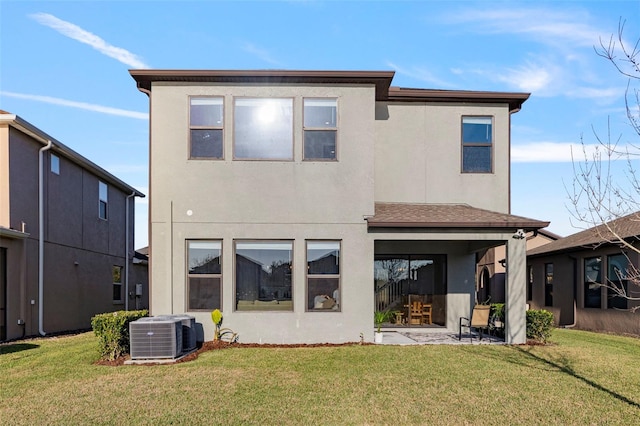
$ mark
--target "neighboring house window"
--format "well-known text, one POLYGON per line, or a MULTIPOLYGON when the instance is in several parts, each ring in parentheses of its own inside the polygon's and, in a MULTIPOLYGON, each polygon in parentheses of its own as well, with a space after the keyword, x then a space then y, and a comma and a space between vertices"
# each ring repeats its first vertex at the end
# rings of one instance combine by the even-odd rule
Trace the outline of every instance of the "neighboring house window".
POLYGON ((57 175, 61 174, 60 173, 60 163, 59 158, 56 154, 51 154, 50 158, 50 162, 51 172, 57 175))
POLYGON ((584 258, 584 308, 601 308, 602 266, 602 261, 601 257, 584 258))
POLYGON ((462 118, 462 172, 467 173, 488 173, 492 172, 493 121, 492 117, 473 117, 467 116, 462 118))
POLYGON ((106 183, 99 181, 99 218, 107 220, 108 204, 108 187, 106 183))
POLYGON ((615 255, 607 256, 608 271, 607 280, 607 309, 628 309, 627 297, 626 297, 628 288, 627 283, 628 258, 623 254, 619 254, 615 255))
POLYGON ((548 262, 545 266, 545 306, 553 306, 553 264, 548 262))
POLYGON ((190 159, 223 159, 223 97, 190 97, 190 159))
POLYGON ((122 280, 122 266, 113 266, 112 269, 113 294, 113 302, 120 303, 123 301, 122 286, 123 281, 122 280))
POLYGON ((293 241, 240 241, 235 243, 235 262, 236 306, 238 311, 248 310, 257 311, 293 311, 292 296, 292 275, 293 241))
POLYGON ((187 242, 188 269, 187 274, 187 311, 194 311, 202 310, 209 311, 217 309, 222 309, 222 268, 221 257, 222 242, 213 240, 192 240, 187 242))
POLYGON ((340 310, 340 241, 307 241, 307 310, 330 311, 335 311, 340 310))
POLYGON ((527 276, 528 276, 527 282, 526 295, 527 300, 529 301, 533 299, 533 291, 534 275, 533 268, 532 266, 528 266, 528 272, 527 276))
POLYGON ((337 120, 337 99, 304 98, 304 139, 303 156, 304 160, 336 160, 337 120))
POLYGON ((235 102, 234 113, 234 159, 279 160, 293 160, 293 98, 237 98, 235 102))

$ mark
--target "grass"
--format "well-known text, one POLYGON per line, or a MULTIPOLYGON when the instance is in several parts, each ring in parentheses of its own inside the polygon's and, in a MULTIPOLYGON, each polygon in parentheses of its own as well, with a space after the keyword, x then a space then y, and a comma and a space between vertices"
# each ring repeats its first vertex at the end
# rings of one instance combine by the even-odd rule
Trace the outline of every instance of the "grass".
POLYGON ((306 348, 234 348, 203 353, 196 361, 172 365, 110 367, 94 365, 97 358, 97 339, 90 333, 66 337, 27 340, 0 346, 0 424, 276 424, 280 425, 331 424, 637 424, 640 413, 640 339, 569 330, 555 330, 550 346, 453 346, 353 346, 306 348))

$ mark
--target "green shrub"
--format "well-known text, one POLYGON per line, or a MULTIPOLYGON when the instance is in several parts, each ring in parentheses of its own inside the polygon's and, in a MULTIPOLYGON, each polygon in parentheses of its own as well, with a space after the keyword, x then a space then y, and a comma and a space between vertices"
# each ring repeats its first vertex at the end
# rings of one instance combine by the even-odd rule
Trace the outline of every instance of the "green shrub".
POLYGON ((554 322, 554 318, 552 313, 543 309, 541 310, 528 310, 526 313, 526 337, 540 342, 545 343, 550 338, 554 322))
POLYGON ((505 318, 505 304, 503 303, 494 303, 489 306, 491 306, 490 311, 490 316, 495 320, 502 321, 504 324, 505 318))
POLYGON ((148 317, 148 310, 139 310, 135 311, 119 311, 95 315, 91 321, 92 328, 95 334, 99 339, 99 348, 102 359, 114 360, 119 357, 129 352, 129 323, 143 317, 148 317))

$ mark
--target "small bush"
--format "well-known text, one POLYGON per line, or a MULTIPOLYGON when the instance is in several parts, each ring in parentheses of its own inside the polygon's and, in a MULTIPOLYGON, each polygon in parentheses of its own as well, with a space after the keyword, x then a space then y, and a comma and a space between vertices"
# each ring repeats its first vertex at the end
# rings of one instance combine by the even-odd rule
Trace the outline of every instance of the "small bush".
POLYGON ((528 310, 526 313, 526 335, 528 339, 532 339, 544 343, 550 338, 554 322, 554 318, 552 313, 543 309, 541 310, 528 310))
POLYGON ((102 359, 114 360, 123 355, 129 352, 129 323, 143 317, 148 317, 148 310, 138 310, 136 311, 119 311, 95 315, 91 321, 92 328, 95 334, 99 339, 99 345, 100 355, 102 359))

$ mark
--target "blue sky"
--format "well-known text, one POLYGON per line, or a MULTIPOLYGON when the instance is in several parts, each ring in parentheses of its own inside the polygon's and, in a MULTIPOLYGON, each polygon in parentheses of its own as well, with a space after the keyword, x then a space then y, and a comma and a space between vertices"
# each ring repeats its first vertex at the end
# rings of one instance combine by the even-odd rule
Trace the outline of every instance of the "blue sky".
MULTIPOLYGON (((571 144, 578 148, 582 137, 588 146, 597 143, 593 131, 606 136, 608 120, 614 137, 625 143, 634 141, 625 117, 624 94, 627 83, 607 61, 595 55, 593 47, 617 32, 620 18, 627 20, 625 35, 633 44, 640 36, 640 1, 427 1, 281 1, 277 2, 219 1, 1 1, 0 6, 0 109, 16 114, 148 195, 148 98, 137 90, 128 68, 179 69, 308 69, 331 70, 395 70, 394 86, 443 89, 531 92, 531 97, 512 119, 512 214, 551 221, 550 230, 564 236, 578 231, 579 223, 570 223, 565 185, 572 185, 571 144)), ((136 200, 136 248, 147 245, 147 200, 136 200)))

